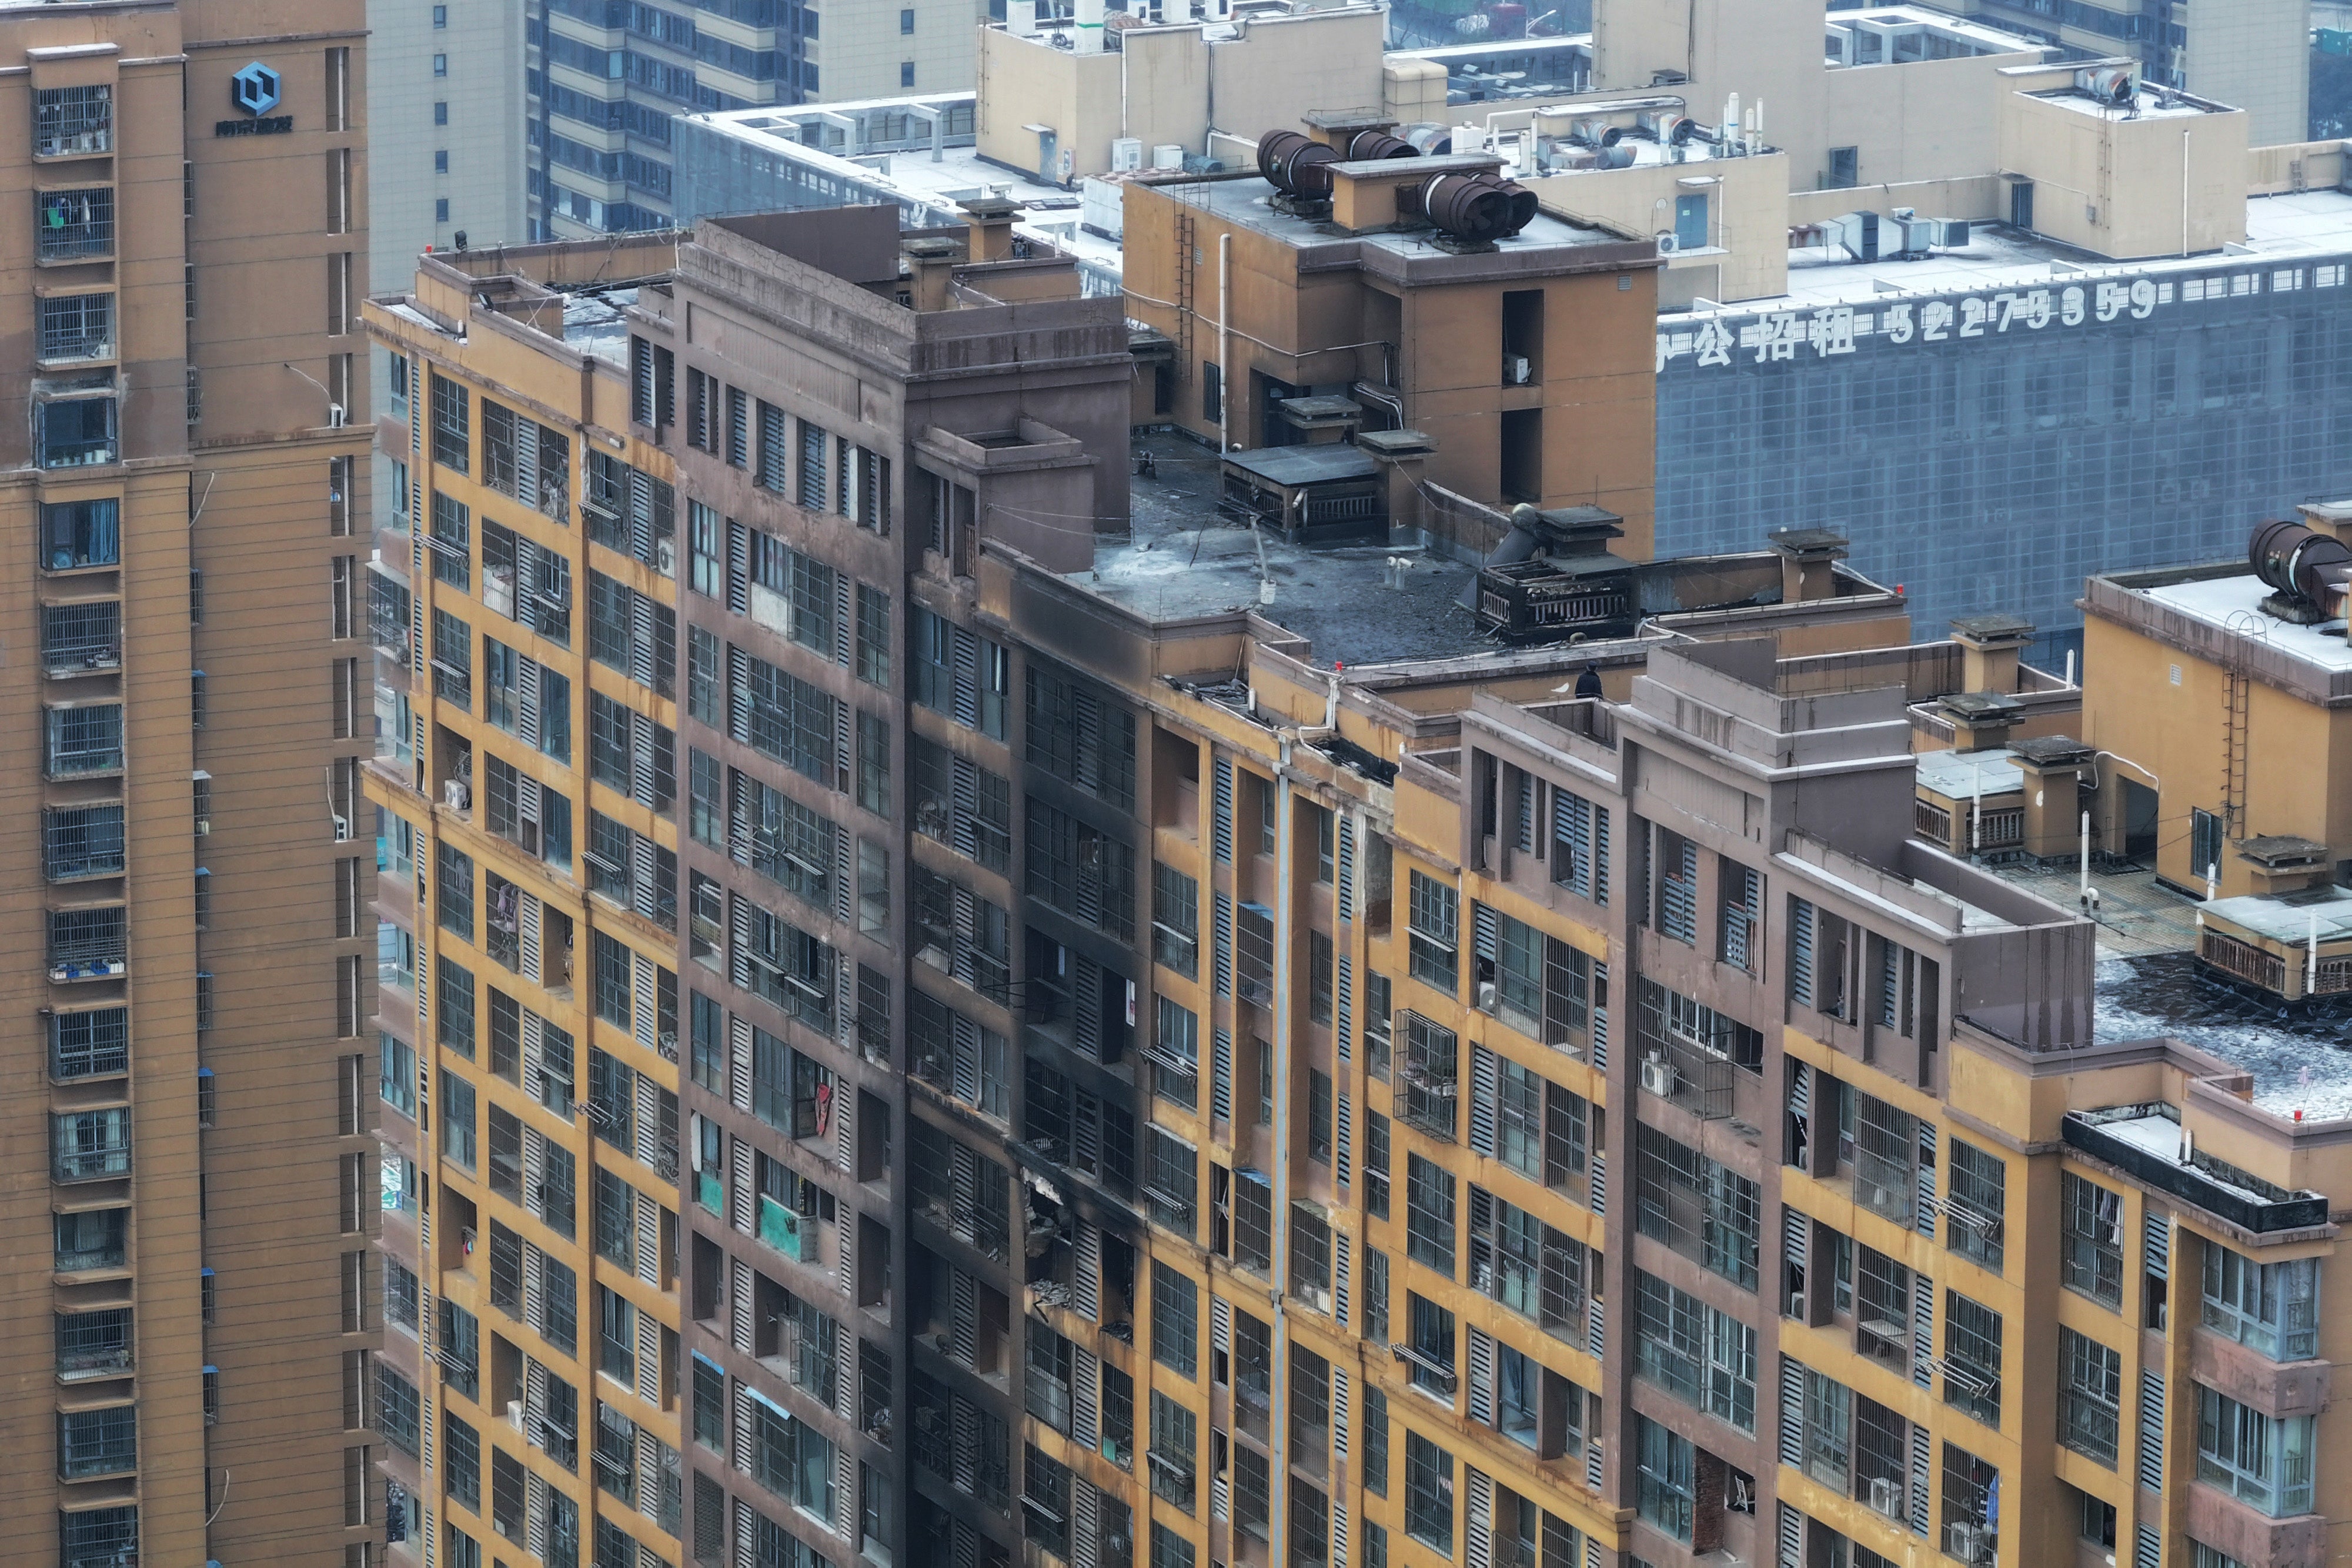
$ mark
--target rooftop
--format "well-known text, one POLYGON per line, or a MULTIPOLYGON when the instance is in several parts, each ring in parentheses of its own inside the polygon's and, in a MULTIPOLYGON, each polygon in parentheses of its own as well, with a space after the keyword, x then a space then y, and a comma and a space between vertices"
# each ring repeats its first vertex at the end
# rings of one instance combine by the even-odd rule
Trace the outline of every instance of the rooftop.
POLYGON ((2298 625, 2264 612, 2258 606, 2273 591, 2252 572, 2204 577, 2138 588, 2144 598, 2235 637, 2251 638, 2294 658, 2333 673, 2352 671, 2352 643, 2347 643, 2345 622, 2336 621, 2314 626, 2298 625))
MULTIPOLYGON (((961 105, 962 124, 970 124, 972 93, 856 101, 792 110, 772 107, 682 116, 679 122, 733 141, 832 183, 827 205, 843 201, 894 201, 902 207, 902 227, 927 228, 960 223, 961 203, 991 193, 1008 196, 1024 207, 1014 232, 1046 241, 1078 261, 1093 292, 1115 291, 1121 267, 1119 242, 1082 228, 1080 193, 979 156, 970 131, 940 132, 937 148, 931 144, 929 114, 953 116, 961 105), (803 141, 811 126, 842 134, 844 152, 827 151, 803 141), (853 143, 844 123, 864 128, 853 143)), ((774 197, 755 208, 796 205, 781 178, 774 197)))
MULTIPOLYGON (((1688 330, 1706 317, 1751 315, 1843 304, 1860 307, 1853 319, 1854 334, 1865 338, 1877 329, 1875 305, 1889 298, 1950 293, 2075 286, 2093 290, 2101 280, 2154 278, 2159 290, 2153 308, 2181 300, 2176 280, 2229 267, 2254 273, 2296 262, 2339 257, 2352 251, 2352 194, 2331 189, 2249 199, 2247 241, 2224 252, 2116 262, 2002 225, 1971 225, 1968 246, 1937 251, 1920 261, 1853 262, 1832 238, 1822 245, 1790 250, 1787 295, 1661 314, 1661 331, 1688 330)), ((2053 304, 2044 323, 2057 319, 2053 304)))
MULTIPOLYGON (((1139 615, 1167 621, 1249 609, 1310 642, 1316 658, 1354 664, 1463 653, 1494 647, 1457 600, 1474 569, 1412 546, 1301 547, 1266 530, 1242 528, 1217 514, 1221 469, 1217 456, 1175 436, 1151 443, 1157 474, 1132 481, 1130 533, 1127 539, 1098 538, 1092 571, 1070 579, 1139 615)), ((1283 448, 1305 453, 1339 448, 1283 448)))
MULTIPOLYGON (((1301 217, 1277 210, 1271 203, 1276 188, 1261 177, 1171 183, 1160 188, 1191 206, 1300 249, 1359 247, 1359 252, 1386 252, 1403 266, 1448 255, 1433 229, 1352 234, 1329 222, 1301 217)), ((1494 242, 1493 250, 1507 256, 1535 258, 1539 253, 1625 247, 1636 244, 1626 235, 1600 226, 1577 224, 1548 213, 1539 213, 1517 234, 1494 242)), ((1600 257, 1559 256, 1563 266, 1610 265, 1600 257)), ((1645 237, 1637 244, 1646 253, 1652 243, 1645 237)))
POLYGON ((2042 47, 2032 39, 1943 11, 1911 5, 1893 5, 1860 10, 1830 12, 1824 19, 1827 62, 1832 67, 1853 67, 2008 53, 2040 52, 2042 47), (1881 50, 1874 56, 1871 47, 1874 37, 1881 50))
POLYGON ((627 368, 629 331, 625 312, 637 302, 639 289, 635 284, 621 287, 575 293, 566 296, 562 319, 562 337, 566 343, 624 370, 627 368))

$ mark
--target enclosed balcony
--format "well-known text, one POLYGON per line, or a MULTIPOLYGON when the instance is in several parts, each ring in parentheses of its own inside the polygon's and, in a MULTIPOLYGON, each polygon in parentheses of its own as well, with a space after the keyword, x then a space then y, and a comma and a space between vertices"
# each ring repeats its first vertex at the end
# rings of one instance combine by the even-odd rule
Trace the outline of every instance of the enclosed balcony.
POLYGON ((119 801, 83 806, 51 808, 43 812, 43 870, 47 881, 65 882, 122 874, 126 867, 124 806, 119 801))
POLYGON ((54 1180, 64 1183, 126 1177, 131 1166, 131 1107, 122 1106, 56 1114, 52 1119, 52 1158, 54 1180))
POLYGON ((123 904, 114 904, 76 909, 56 909, 48 912, 47 966, 49 980, 57 983, 119 977, 127 970, 127 910, 123 904))
POLYGON ((114 254, 114 191, 102 186, 40 192, 37 198, 37 255, 40 261, 67 262, 106 259, 114 254))
POLYGON ((117 671, 121 666, 121 603, 111 599, 71 603, 53 603, 42 605, 42 668, 52 677, 117 671))
POLYGON ((38 361, 44 368, 110 361, 116 357, 115 297, 110 292, 42 298, 38 301, 38 361))

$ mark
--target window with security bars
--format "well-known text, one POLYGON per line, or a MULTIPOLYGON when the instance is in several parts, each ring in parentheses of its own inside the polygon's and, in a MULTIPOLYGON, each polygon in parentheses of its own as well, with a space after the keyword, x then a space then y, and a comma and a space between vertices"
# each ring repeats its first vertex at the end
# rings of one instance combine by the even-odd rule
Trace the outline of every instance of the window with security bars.
POLYGON ((1026 892, 1063 913, 1120 941, 1132 942, 1136 895, 1133 846, 1033 795, 1027 800, 1026 892))
POLYGON ((1406 1434, 1404 1472, 1404 1514, 1406 1532, 1446 1559, 1451 1559, 1453 1542, 1454 1457, 1409 1427, 1406 1434))
POLYGON ((467 623, 446 612, 436 608, 433 612, 433 639, 432 664, 436 696, 459 708, 470 711, 472 686, 471 630, 467 623))
POLYGON ((835 569, 822 560, 793 549, 763 530, 749 529, 749 571, 753 617, 829 661, 835 654, 839 587, 835 569))
POLYGON ((122 765, 123 709, 119 702, 46 709, 44 769, 47 778, 60 779, 119 770, 122 765))
POLYGON ((1234 1223, 1233 1259, 1235 1265, 1263 1275, 1270 1275, 1273 1240, 1272 1184, 1267 1176, 1251 1170, 1238 1170, 1234 1172, 1233 1194, 1234 1223))
POLYGON ((1026 1540, 1051 1554, 1066 1559, 1070 1555, 1072 1471, 1031 1445, 1024 1445, 1023 1501, 1026 1540))
POLYGON ((129 1041, 128 1013, 124 1007, 51 1011, 48 1019, 51 1077, 60 1082, 117 1074, 127 1071, 129 1041))
POLYGON ((1455 994, 1458 985, 1458 929, 1459 894, 1456 890, 1416 869, 1410 872, 1408 917, 1410 935, 1410 971, 1412 977, 1449 995, 1455 994))
POLYGON ((1760 1247, 1760 1197, 1757 1184, 1645 1124, 1637 1124, 1635 1144, 1636 1229, 1747 1290, 1756 1289, 1760 1247))
POLYGON ((2005 1165, 2000 1158, 1961 1139, 1950 1142, 1948 1166, 1948 1189, 1944 1202, 1947 1245, 1996 1272, 2001 1270, 2004 1256, 2005 1165))
POLYGON ((436 373, 432 380, 432 455, 435 463, 462 476, 469 472, 471 449, 470 395, 467 386, 436 373))
POLYGON ((1124 811, 1134 808, 1137 739, 1135 716, 1093 684, 1032 661, 1026 671, 1026 755, 1029 761, 1055 777, 1124 811))
POLYGON ((1910 1322, 1913 1308, 1913 1274, 1907 1267, 1864 1245, 1855 1248, 1854 1288, 1857 1351, 1895 1367, 1906 1367, 1912 1354, 1910 1322))
POLYGON ((2116 1462, 2122 1390, 2122 1368, 2120 1353, 2067 1327, 2060 1326, 2058 1351, 2059 1368, 2058 1440, 2063 1445, 2113 1469, 2116 1462))
POLYGON ((1023 1391, 1027 1414, 1066 1437, 1071 1432, 1073 1407, 1073 1343, 1047 1327, 1032 1322, 1025 1330, 1025 1360, 1023 1391))
POLYGON ((1874 1213, 1907 1228, 1914 1221, 1919 1185, 1920 1135, 1918 1119, 1889 1103, 1856 1090, 1850 1092, 1854 1195, 1857 1201, 1874 1213))
POLYGON ((2003 1322, 1998 1311, 1947 1290, 1944 1347, 1944 1396, 1947 1403, 1958 1406, 1975 1418, 1996 1427, 2000 1425, 2003 1322))
POLYGON ((1123 1469, 1131 1464, 1136 1429, 1134 1384, 1130 1375, 1105 1363, 1098 1369, 1100 1380, 1100 1406, 1099 1412, 1101 1451, 1104 1457, 1123 1469))
POLYGON ((1187 1379, 1198 1376, 1198 1287, 1192 1279, 1155 1260, 1150 1267, 1150 1340, 1152 1358, 1187 1379))
POLYGON ((590 571, 589 636, 591 658, 627 677, 652 687, 658 696, 674 696, 677 635, 675 611, 601 573, 590 571))
POLYGON ((1408 1155, 1407 1206, 1408 1255, 1451 1279, 1454 1271, 1456 1210, 1456 1179, 1453 1173, 1417 1155, 1408 1155))
POLYGON ((1189 1511, 1194 1507, 1197 1458, 1197 1418, 1192 1411, 1156 1391, 1150 1397, 1150 1437, 1148 1458, 1154 1494, 1189 1511))
POLYGON ((1406 1055, 1397 1072, 1396 1114, 1398 1118, 1423 1132, 1451 1143, 1455 1136, 1459 1061, 1459 1041, 1454 1032, 1414 1012, 1406 1014, 1406 1055))
POLYGON ((1292 1207, 1289 1257, 1291 1295, 1316 1310, 1328 1312, 1332 1306, 1332 1249, 1330 1227, 1320 1216, 1300 1204, 1292 1207))
POLYGON ((1696 1505, 1696 1449, 1688 1439, 1643 1416, 1635 1416, 1633 1434, 1636 1475, 1636 1511, 1642 1519, 1678 1542, 1691 1542, 1696 1505))
POLYGON ((78 157, 102 154, 111 151, 112 85, 100 84, 36 89, 33 152, 36 157, 78 157))
POLYGON ((1197 1190, 1197 1150, 1158 1126, 1146 1127, 1146 1164, 1144 1197, 1148 1212, 1154 1222, 1188 1238, 1196 1234, 1197 1190))
POLYGON ((1271 1505, 1271 1468, 1268 1458, 1246 1444, 1235 1444, 1233 1452, 1233 1509, 1234 1530, 1261 1542, 1270 1542, 1271 1505))
POLYGON ((1153 862, 1153 960, 1187 978, 1198 978, 1199 938, 1199 884, 1195 879, 1161 862, 1153 862))
POLYGON ((1384 1219, 1390 1215, 1391 1193, 1391 1132, 1389 1118, 1367 1108, 1364 1113, 1365 1131, 1362 1159, 1363 1197, 1368 1216, 1384 1219))
POLYGON ((1988 1568, 1996 1561, 2000 1486, 1998 1470, 1994 1465, 1947 1442, 1943 1446, 1941 1514, 1947 1552, 1974 1568, 1988 1568))
POLYGON ((2068 1288, 2112 1308, 2120 1306, 2123 1272, 2122 1195, 2066 1170, 2061 1173, 2061 1218, 2062 1282, 2068 1288))
POLYGON ((63 1376, 83 1376, 130 1369, 133 1364, 134 1346, 132 1309, 114 1308, 101 1311, 56 1313, 54 1322, 57 1370, 63 1376))
POLYGON ((1656 1278, 1636 1270, 1636 1365, 1638 1373, 1690 1405, 1719 1417, 1744 1431, 1755 1430, 1757 1358, 1756 1329, 1656 1278))
POLYGON ((110 293, 43 297, 38 302, 38 359, 46 365, 112 358, 114 354, 114 296, 110 293))

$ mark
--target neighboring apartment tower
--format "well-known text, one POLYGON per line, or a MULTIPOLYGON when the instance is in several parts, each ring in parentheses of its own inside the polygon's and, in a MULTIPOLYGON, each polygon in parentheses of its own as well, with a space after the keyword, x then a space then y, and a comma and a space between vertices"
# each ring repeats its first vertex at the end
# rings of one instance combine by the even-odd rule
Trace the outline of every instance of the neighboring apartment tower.
POLYGON ((401 289, 410 282, 415 257, 425 249, 446 250, 460 242, 485 248, 527 239, 525 188, 529 166, 522 98, 516 89, 524 69, 523 0, 436 0, 428 4, 369 0, 369 25, 376 46, 369 85, 370 122, 382 130, 374 144, 371 186, 371 290, 401 289))
MULTIPOLYGON (((1116 298, 1084 298, 1069 259, 1013 255, 1010 212, 976 203, 964 235, 914 239, 905 280, 895 207, 706 221, 682 246, 666 337, 646 340, 635 434, 676 444, 688 530, 681 768, 689 775, 686 843, 693 1178, 680 1208, 690 1219, 693 1554, 758 1562, 1011 1563, 1021 1553, 1016 1491, 1024 1341, 1023 1187, 1005 1158, 1024 993, 1101 970, 1078 951, 1026 982, 1012 967, 1024 906, 1014 872, 1013 664, 1005 628, 982 622, 961 595, 992 502, 1045 507, 1043 522, 997 530, 1066 565, 1089 560, 1094 518, 1123 508, 1128 335, 1116 298)), ((1106 991, 1094 978, 1083 1030, 1103 1026, 1106 991)), ((1123 1104, 1122 1157, 1132 1170, 1133 1116, 1123 1104)))
POLYGON ((411 292, 372 302, 367 321, 391 359, 394 396, 380 445, 412 501, 379 532, 369 586, 378 740, 367 792, 381 812, 380 1134, 384 1144, 383 1344, 372 1390, 393 1538, 412 1561, 476 1566, 517 1550, 552 1568, 649 1568, 676 1562, 680 1493, 677 1299, 677 1031, 674 595, 676 514, 668 456, 628 437, 625 319, 673 265, 667 235, 591 246, 423 257, 411 292))
MULTIPOLYGON (((966 89, 972 81, 977 33, 987 9, 979 0, 835 0, 822 5, 778 0, 676 0, 667 6, 629 0, 519 0, 525 12, 529 217, 531 237, 546 239, 665 227, 673 222, 672 116, 779 104, 865 99, 913 90, 966 89)), ((493 0, 452 0, 456 4, 488 7, 493 0)))
POLYGON ((15 722, 5 981, 27 1069, 7 1107, 9 1406, 0 1434, 16 1472, 0 1494, 0 1535, 13 1558, 70 1567, 213 1561, 336 1568, 372 1540, 364 1421, 338 1391, 369 1326, 362 1291, 376 1155, 360 1116, 359 1009, 373 873, 357 833, 359 756, 366 748, 352 535, 365 475, 355 310, 365 263, 364 22, 358 0, 0 5, 0 151, 16 193, 0 235, 0 338, 16 345, 0 397, 0 519, 9 538, 15 722))

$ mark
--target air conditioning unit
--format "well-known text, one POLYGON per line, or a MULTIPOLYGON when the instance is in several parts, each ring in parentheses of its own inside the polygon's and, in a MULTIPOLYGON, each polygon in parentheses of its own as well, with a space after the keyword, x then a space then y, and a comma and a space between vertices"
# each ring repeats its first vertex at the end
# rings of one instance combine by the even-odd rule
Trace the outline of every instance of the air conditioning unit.
POLYGON ((339 813, 331 813, 334 841, 341 842, 351 841, 352 835, 352 827, 350 819, 339 813))
POLYGON ((1897 1482, 1890 1479, 1877 1478, 1869 1482, 1869 1504, 1875 1511, 1891 1517, 1899 1515, 1902 1502, 1901 1489, 1897 1482))
POLYGON ((1504 381, 1506 384, 1516 386, 1529 384, 1531 379, 1531 363, 1529 358, 1522 355, 1506 354, 1503 359, 1504 381))
POLYGON ((1644 1058, 1641 1069, 1642 1086, 1645 1092, 1663 1098, 1670 1098, 1676 1090, 1677 1073, 1673 1065, 1657 1056, 1644 1058))
POLYGON ((1110 169, 1116 172, 1134 172, 1141 169, 1143 161, 1144 144, 1140 138, 1123 137, 1113 139, 1110 144, 1110 169))
POLYGON ((1494 981, 1478 982, 1476 989, 1476 1005, 1481 1011, 1493 1012, 1498 1000, 1498 987, 1494 981))
POLYGON ((1791 1291, 1787 1299, 1786 1316, 1804 1322, 1809 1316, 1807 1295, 1803 1291, 1791 1291))
POLYGON ((1151 168, 1160 171, 1175 171, 1183 168, 1185 158, 1185 150, 1181 144, 1157 144, 1152 151, 1151 168))
POLYGON ((1982 1526, 1964 1521, 1952 1521, 1948 1528, 1948 1553, 1966 1563, 1977 1563, 1982 1556, 1990 1555, 1986 1550, 1989 1533, 1982 1526))
POLYGON ((329 403, 329 428, 341 429, 346 427, 348 421, 348 413, 346 408, 341 403, 329 403))
POLYGON ((1662 231, 1654 236, 1657 252, 1661 255, 1670 255, 1675 253, 1679 246, 1679 240, 1673 232, 1662 231))

